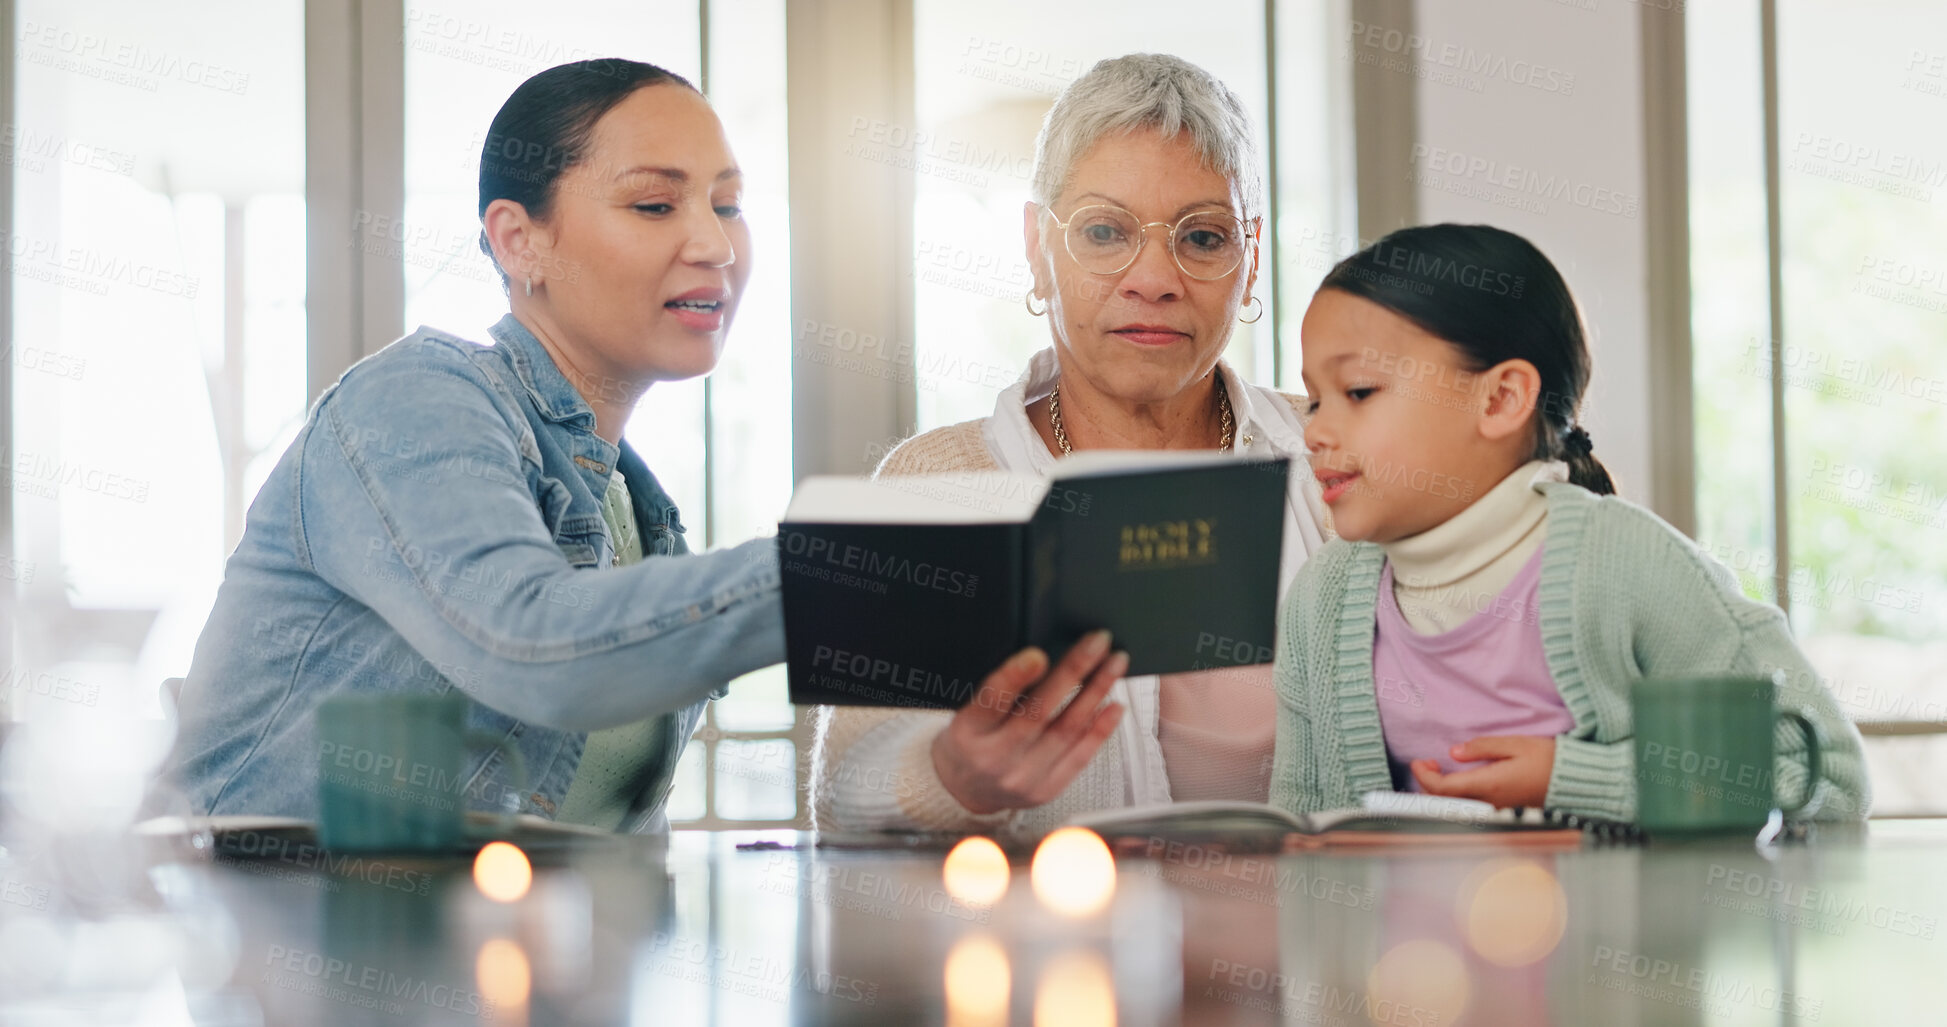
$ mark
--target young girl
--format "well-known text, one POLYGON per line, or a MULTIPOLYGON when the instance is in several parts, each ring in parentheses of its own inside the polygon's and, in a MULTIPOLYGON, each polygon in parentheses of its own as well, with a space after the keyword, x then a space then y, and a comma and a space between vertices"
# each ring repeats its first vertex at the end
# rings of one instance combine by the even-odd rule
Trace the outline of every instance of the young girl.
MULTIPOLYGON (((1782 668, 1779 705, 1807 710, 1827 739, 1811 817, 1863 818, 1869 793, 1858 737, 1792 640, 1780 610, 1744 598, 1725 571, 1657 516, 1617 497, 1577 415, 1590 364, 1580 313, 1556 268, 1526 239, 1491 227, 1444 224, 1399 230, 1342 262, 1323 281, 1303 321, 1303 379, 1312 404, 1305 439, 1339 537, 1299 571, 1282 612, 1275 680, 1280 702, 1271 802, 1294 811, 1350 806, 1369 790, 1409 790, 1621 820, 1635 818, 1636 797, 1629 689, 1639 678, 1684 675, 1766 675, 1782 668)), ((1781 797, 1802 795, 1807 770, 1800 731, 1778 732, 1776 786, 1781 797)))

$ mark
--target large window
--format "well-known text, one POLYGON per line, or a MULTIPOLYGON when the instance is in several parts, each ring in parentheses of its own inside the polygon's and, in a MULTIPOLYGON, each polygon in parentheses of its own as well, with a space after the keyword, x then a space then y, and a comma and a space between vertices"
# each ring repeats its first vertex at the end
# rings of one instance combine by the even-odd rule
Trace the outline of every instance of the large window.
POLYGON ((1844 708, 1867 732, 1879 813, 1941 812, 1937 783, 1947 767, 1947 743, 1928 730, 1947 726, 1947 468, 1939 459, 1947 416, 1947 136, 1947 8, 1924 2, 1878 5, 1870 18, 1844 5, 1778 4, 1775 27, 1766 24, 1758 0, 1688 6, 1692 271, 1699 540, 1738 574, 1747 593, 1788 607, 1795 632, 1844 708), (1775 178, 1767 182, 1765 124, 1767 106, 1776 114, 1775 178), (1766 42, 1775 47, 1776 89, 1766 90, 1766 42), (1778 208, 1776 237, 1767 228, 1767 200, 1778 208))
POLYGON ((302 5, 296 0, 227 0, 199 5, 193 18, 177 7, 120 0, 23 0, 15 4, 14 77, 17 116, 3 130, 14 186, 7 260, 12 292, 10 412, 14 443, 3 501, 12 504, 13 553, 0 553, 0 583, 16 590, 6 681, 0 700, 18 721, 79 714, 96 720, 157 715, 159 682, 185 670, 248 503, 300 422, 305 408, 305 235, 302 5))

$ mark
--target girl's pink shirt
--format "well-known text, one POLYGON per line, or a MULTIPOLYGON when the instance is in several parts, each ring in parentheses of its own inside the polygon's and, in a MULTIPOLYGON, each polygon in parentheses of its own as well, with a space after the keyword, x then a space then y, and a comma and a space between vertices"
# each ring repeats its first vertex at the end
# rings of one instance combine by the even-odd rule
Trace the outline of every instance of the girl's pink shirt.
MULTIPOLYGON (((1376 611, 1373 667, 1380 719, 1389 760, 1401 767, 1417 759, 1435 759, 1444 773, 1486 765, 1481 762, 1458 764, 1447 755, 1452 746, 1480 736, 1509 735, 1552 737, 1568 731, 1574 723, 1547 668, 1536 604, 1543 550, 1538 548, 1493 602, 1453 629, 1433 636, 1416 633, 1405 621, 1394 593, 1391 561, 1382 572, 1376 611)), ((1411 774, 1404 774, 1404 788, 1421 791, 1411 774)))

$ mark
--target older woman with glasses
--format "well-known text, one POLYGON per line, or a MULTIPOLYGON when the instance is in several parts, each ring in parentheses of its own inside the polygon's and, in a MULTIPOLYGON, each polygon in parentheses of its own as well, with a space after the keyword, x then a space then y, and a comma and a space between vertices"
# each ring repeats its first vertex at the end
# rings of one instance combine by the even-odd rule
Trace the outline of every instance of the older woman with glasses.
MULTIPOLYGON (((1263 315, 1255 290, 1264 202, 1248 120, 1237 97, 1202 69, 1174 57, 1139 53, 1101 62, 1061 93, 1046 117, 1037 144, 1033 199, 1024 207, 1024 243, 1033 278, 1026 309, 1048 319, 1053 345, 1033 356, 1023 377, 1001 395, 992 416, 920 434, 889 453, 877 473, 899 475, 984 470, 1047 474, 1061 456, 1085 449, 1206 449, 1292 457, 1282 561, 1283 580, 1324 543, 1326 515, 1307 461, 1298 398, 1246 383, 1220 359, 1236 323, 1263 315)), ((1115 680, 1127 663, 1115 653, 1066 707, 1044 719, 1040 706, 979 697, 957 713, 835 708, 822 718, 814 761, 813 805, 820 828, 829 830, 924 829, 1036 834, 1083 812, 1132 804, 1209 799, 1266 800, 1276 707, 1269 664, 1115 680)), ((1070 658, 1099 659, 1114 643, 1100 632, 1079 644, 1070 658)))

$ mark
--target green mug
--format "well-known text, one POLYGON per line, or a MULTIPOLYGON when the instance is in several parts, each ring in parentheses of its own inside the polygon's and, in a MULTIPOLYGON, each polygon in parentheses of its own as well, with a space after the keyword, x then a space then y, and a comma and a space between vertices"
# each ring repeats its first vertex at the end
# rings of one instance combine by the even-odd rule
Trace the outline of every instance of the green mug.
POLYGON ((1782 804, 1775 788, 1775 723, 1789 720, 1805 735, 1809 773, 1803 795, 1781 811, 1788 816, 1799 811, 1811 800, 1821 775, 1822 731, 1804 712, 1776 708, 1777 682, 1761 677, 1698 677, 1641 680, 1631 689, 1639 824, 1651 835, 1757 832, 1782 804))
POLYGON ((518 751, 507 741, 464 728, 470 702, 463 693, 450 690, 435 694, 368 694, 332 697, 321 704, 316 717, 318 761, 319 841, 325 849, 343 851, 453 851, 472 841, 505 833, 513 827, 513 816, 505 813, 471 825, 466 814, 465 751, 470 744, 497 749, 511 766, 516 794, 525 788, 525 767, 518 751))

